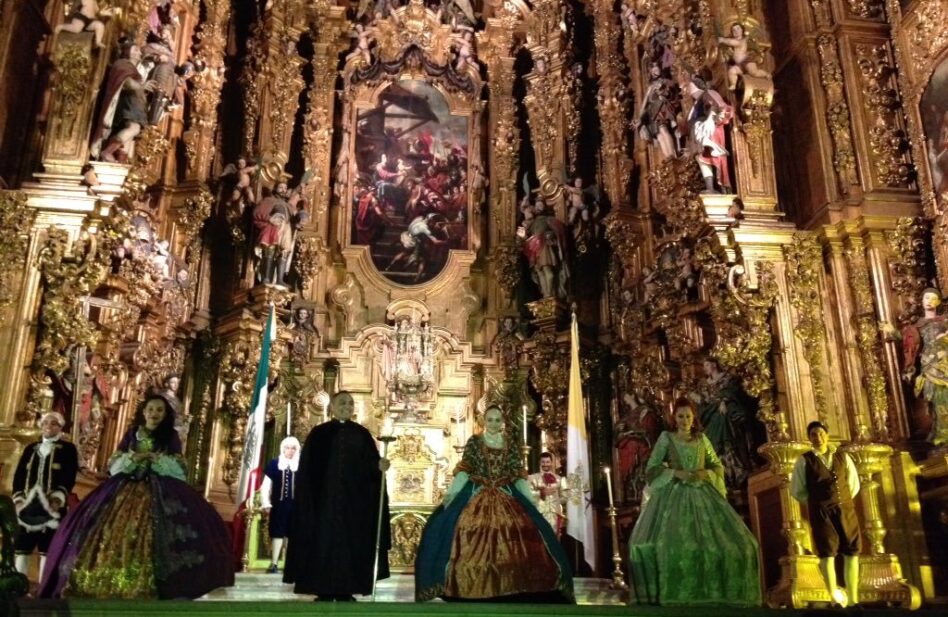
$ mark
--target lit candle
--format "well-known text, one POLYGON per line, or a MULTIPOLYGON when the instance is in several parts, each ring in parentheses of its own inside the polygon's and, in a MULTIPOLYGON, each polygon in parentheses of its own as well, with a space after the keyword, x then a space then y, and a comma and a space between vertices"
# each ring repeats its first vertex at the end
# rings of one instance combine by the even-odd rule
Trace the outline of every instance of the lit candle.
POLYGON ((287 404, 287 409, 286 416, 287 414, 286 432, 286 436, 291 436, 291 404, 289 401, 287 404))
POLYGON ((606 478, 606 483, 608 492, 609 506, 614 507, 613 493, 611 477, 611 468, 607 467, 602 468, 606 478))
POLYGON ((528 437, 528 432, 527 417, 528 407, 525 403, 522 408, 523 416, 522 420, 523 428, 523 441, 524 445, 527 445, 528 437))

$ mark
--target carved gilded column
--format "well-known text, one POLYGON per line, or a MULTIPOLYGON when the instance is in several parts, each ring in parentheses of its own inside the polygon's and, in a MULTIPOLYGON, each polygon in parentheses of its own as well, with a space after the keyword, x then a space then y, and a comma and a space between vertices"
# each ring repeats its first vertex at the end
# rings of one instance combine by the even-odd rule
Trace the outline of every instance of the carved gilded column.
POLYGON ((566 137, 567 121, 566 117, 572 104, 569 96, 566 73, 568 69, 562 59, 550 59, 543 48, 533 48, 535 70, 526 77, 528 94, 523 98, 528 114, 528 121, 535 157, 540 196, 551 201, 558 217, 565 218, 565 206, 561 186, 568 167, 566 137))
MULTIPOLYGON (((489 142, 488 155, 489 171, 488 236, 491 249, 491 263, 495 274, 494 279, 509 303, 514 299, 520 279, 520 250, 515 237, 516 220, 517 180, 519 165, 520 133, 517 126, 516 109, 513 93, 515 78, 514 59, 512 55, 513 31, 516 25, 516 14, 504 9, 498 17, 488 18, 485 29, 477 35, 481 58, 487 67, 489 98, 489 142)), ((475 203, 475 209, 484 206, 475 203)))
POLYGON ((552 201, 558 216, 565 219, 565 204, 561 187, 570 162, 568 140, 576 138, 579 129, 578 112, 575 108, 572 94, 569 51, 565 45, 565 34, 561 27, 567 6, 559 0, 544 0, 535 4, 528 27, 527 46, 534 60, 533 72, 526 76, 527 93, 523 101, 527 110, 540 196, 552 201))
POLYGON ((182 137, 187 155, 186 180, 203 181, 207 179, 213 159, 218 117, 218 110, 225 73, 224 59, 227 31, 231 15, 231 3, 227 0, 204 0, 205 19, 197 36, 200 43, 194 59, 196 65, 205 67, 192 80, 190 128, 182 137))
MULTIPOLYGON (((843 71, 839 55, 837 40, 832 33, 824 31, 817 35, 816 46, 820 62, 820 81, 825 99, 825 121, 832 143, 832 157, 837 183, 837 198, 848 195, 860 185, 853 142, 849 107, 847 101, 843 71)), ((818 23, 821 28, 828 28, 830 23, 822 23, 819 16, 818 23)), ((817 15, 823 15, 823 11, 816 11, 817 15)))
POLYGON ((849 281, 852 292, 852 318, 854 326, 855 341, 859 354, 862 376, 862 389, 866 394, 868 406, 868 426, 862 413, 854 413, 855 441, 867 441, 873 436, 883 442, 889 441, 888 406, 886 387, 879 360, 880 342, 878 323, 871 284, 866 243, 863 237, 850 234, 846 240, 845 254, 849 275, 849 281))
POLYGON ((876 439, 888 443, 902 442, 910 438, 909 413, 902 390, 903 386, 901 368, 902 356, 900 347, 882 332, 879 325, 895 322, 897 300, 893 291, 891 274, 899 262, 898 257, 890 254, 890 244, 887 235, 897 223, 890 217, 867 217, 862 219, 863 233, 865 240, 865 257, 871 282, 871 295, 876 317, 873 332, 878 341, 875 345, 879 376, 872 376, 871 396, 877 390, 881 390, 879 405, 883 406, 883 414, 887 417, 886 433, 876 433, 876 439))
POLYGON ((813 410, 818 419, 826 424, 828 417, 828 405, 824 388, 824 376, 823 372, 825 348, 827 341, 821 280, 823 269, 822 248, 812 235, 800 233, 794 235, 793 244, 784 246, 789 301, 795 312, 796 319, 794 324, 793 331, 802 348, 802 355, 808 367, 809 385, 808 389, 812 397, 813 410))
POLYGON ((626 137, 628 130, 628 93, 624 75, 625 71, 624 60, 619 48, 620 32, 618 15, 613 11, 614 3, 603 0, 594 0, 586 4, 586 11, 593 16, 596 68, 598 76, 598 109, 602 133, 602 141, 600 149, 600 160, 604 191, 614 208, 619 208, 629 203, 628 191, 633 162, 629 156, 626 137))
POLYGON ((256 139, 257 148, 264 161, 264 177, 273 180, 280 177, 289 158, 289 148, 300 94, 305 86, 301 73, 303 60, 296 52, 301 30, 293 21, 295 13, 291 0, 277 0, 265 15, 266 43, 265 61, 256 81, 259 100, 259 115, 256 139))
POLYGON ((273 0, 264 11, 255 25, 247 44, 247 56, 240 80, 244 90, 244 145, 247 152, 255 151, 263 159, 263 177, 271 182, 282 176, 284 166, 289 159, 289 147, 300 93, 305 85, 301 73, 303 60, 296 51, 302 29, 298 22, 302 17, 302 8, 289 0, 273 0))
POLYGON ((331 160, 334 130, 335 84, 338 72, 339 54, 350 44, 344 8, 319 4, 316 8, 317 29, 311 64, 313 72, 312 84, 307 94, 307 105, 303 128, 303 167, 310 176, 306 198, 310 201, 312 218, 308 224, 299 230, 296 243, 295 268, 300 276, 304 297, 317 301, 325 297, 327 286, 326 277, 322 275, 330 241, 330 207, 334 190, 338 196, 344 194, 346 187, 337 185, 346 183, 354 162, 350 161, 351 127, 341 126, 344 132, 336 158, 337 173, 333 176, 331 160))
MULTIPOLYGON (((303 156, 305 169, 311 172, 310 192, 308 196, 312 200, 313 229, 326 239, 329 229, 328 210, 331 200, 330 188, 334 183, 331 173, 331 153, 333 138, 334 105, 336 100, 335 83, 338 73, 339 55, 350 43, 343 7, 326 7, 317 13, 319 26, 317 30, 312 60, 313 80, 307 95, 307 106, 303 134, 303 156)), ((352 140, 351 127, 342 126, 344 133, 336 161, 345 158, 347 167, 352 167, 348 160, 352 140)), ((348 179, 348 168, 344 177, 338 177, 336 181, 348 179)))
POLYGON ((852 414, 852 423, 830 424, 831 433, 844 440, 859 434, 859 430, 868 436, 868 427, 869 403, 866 389, 862 387, 863 372, 861 366, 862 360, 858 342, 859 334, 858 326, 853 318, 855 311, 854 292, 850 284, 849 260, 847 254, 849 245, 845 243, 846 235, 844 228, 836 226, 826 226, 822 231, 828 250, 828 270, 835 296, 829 304, 833 309, 832 319, 836 330, 836 351, 837 357, 836 370, 840 372, 834 377, 844 384, 840 404, 852 414))

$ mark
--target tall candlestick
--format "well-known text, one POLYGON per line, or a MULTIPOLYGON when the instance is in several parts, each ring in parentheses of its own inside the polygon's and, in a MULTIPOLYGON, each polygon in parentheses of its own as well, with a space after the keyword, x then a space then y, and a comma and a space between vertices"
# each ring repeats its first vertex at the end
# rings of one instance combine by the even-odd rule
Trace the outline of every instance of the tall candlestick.
POLYGON ((605 476, 608 493, 609 506, 606 510, 609 519, 613 552, 612 559, 614 566, 611 588, 618 590, 626 590, 628 587, 624 579, 624 574, 621 567, 622 561, 619 545, 617 523, 617 510, 614 504, 611 473, 611 469, 607 466, 602 469, 605 476))
POLYGON ((608 493, 609 506, 612 507, 614 506, 613 493, 611 475, 611 470, 608 466, 603 468, 604 473, 606 478, 606 482, 608 493))
POLYGON ((523 435, 523 441, 524 445, 527 445, 528 438, 527 417, 528 407, 525 403, 522 408, 522 413, 523 435))

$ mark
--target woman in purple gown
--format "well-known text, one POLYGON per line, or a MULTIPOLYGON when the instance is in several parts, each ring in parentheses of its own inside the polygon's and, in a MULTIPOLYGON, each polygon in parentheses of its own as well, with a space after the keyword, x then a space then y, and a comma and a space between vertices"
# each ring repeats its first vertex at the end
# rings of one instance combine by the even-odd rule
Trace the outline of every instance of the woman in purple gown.
POLYGON ((77 597, 143 599, 197 598, 218 587, 233 585, 234 577, 228 533, 221 518, 199 493, 186 483, 180 440, 174 428, 175 409, 161 394, 150 394, 138 409, 134 423, 109 461, 110 478, 94 490, 61 524, 48 552, 46 569, 39 593, 45 597, 77 597))

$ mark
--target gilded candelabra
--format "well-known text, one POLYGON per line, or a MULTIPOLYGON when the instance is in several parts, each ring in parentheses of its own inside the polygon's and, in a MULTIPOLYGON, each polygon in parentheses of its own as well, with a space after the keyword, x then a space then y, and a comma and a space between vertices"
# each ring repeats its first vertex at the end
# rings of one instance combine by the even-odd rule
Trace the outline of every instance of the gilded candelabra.
POLYGON ((625 580, 622 568, 622 560, 618 537, 617 522, 617 509, 614 504, 611 470, 609 467, 604 467, 603 472, 605 476, 608 493, 609 505, 607 509, 607 514, 609 518, 613 552, 612 556, 612 560, 614 567, 612 574, 612 579, 611 588, 617 590, 627 590, 628 586, 625 580))

